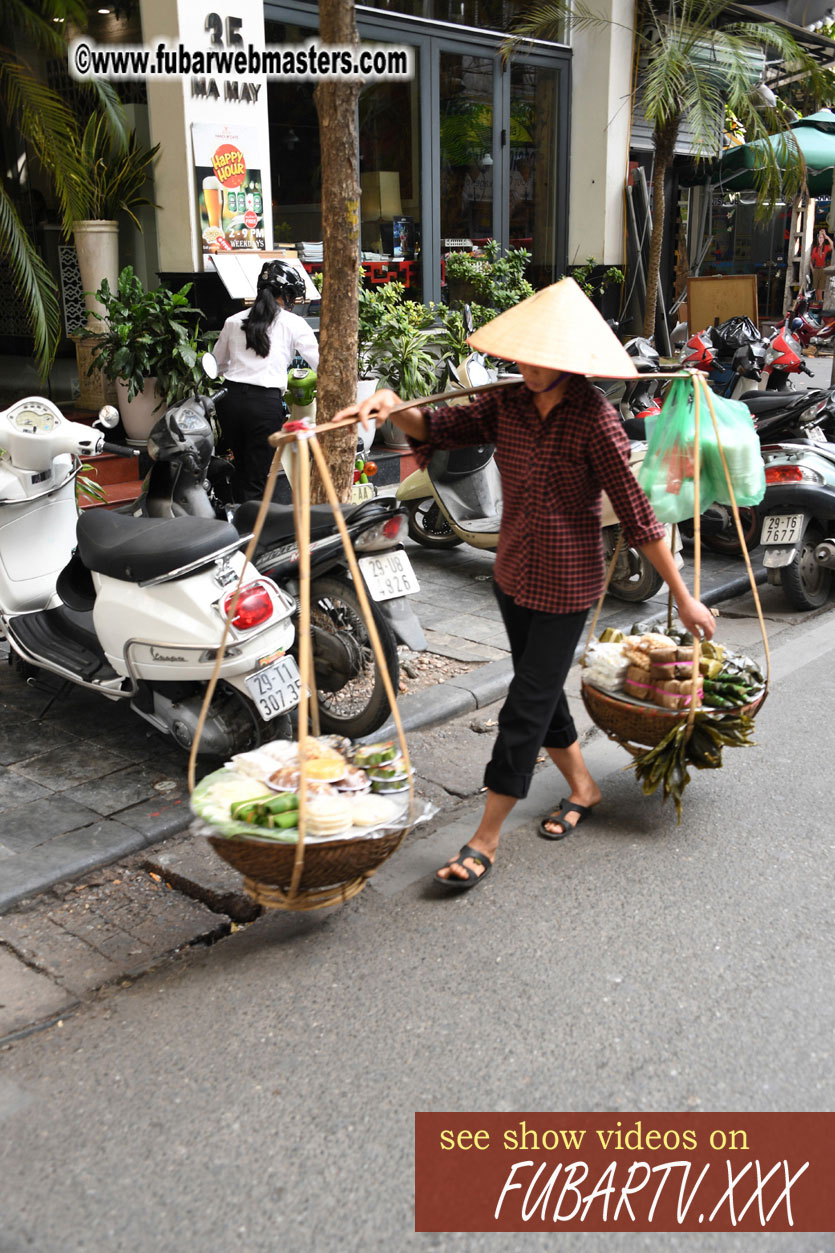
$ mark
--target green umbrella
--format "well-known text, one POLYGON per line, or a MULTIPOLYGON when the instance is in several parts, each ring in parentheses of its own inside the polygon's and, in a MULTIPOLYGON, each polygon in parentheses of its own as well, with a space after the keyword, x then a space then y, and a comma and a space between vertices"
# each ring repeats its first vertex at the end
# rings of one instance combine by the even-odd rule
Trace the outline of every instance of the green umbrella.
MULTIPOLYGON (((728 149, 719 160, 692 181, 697 182, 710 180, 715 186, 729 192, 756 189, 756 170, 762 163, 766 145, 770 146, 779 165, 783 168, 796 149, 791 139, 783 133, 728 149)), ((823 109, 791 124, 793 135, 806 163, 807 183, 812 196, 829 195, 832 190, 835 161, 835 111, 823 109)))

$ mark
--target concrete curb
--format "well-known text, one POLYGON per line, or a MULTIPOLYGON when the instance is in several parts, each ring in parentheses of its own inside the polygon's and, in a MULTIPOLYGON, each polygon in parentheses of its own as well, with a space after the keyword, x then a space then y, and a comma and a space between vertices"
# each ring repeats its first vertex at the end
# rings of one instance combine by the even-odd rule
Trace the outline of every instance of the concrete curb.
MULTIPOLYGON (((398 708, 404 731, 412 731, 440 724, 462 714, 476 710, 499 699, 506 693, 512 674, 512 664, 509 657, 480 665, 476 670, 445 681, 433 688, 398 701, 398 708)), ((389 719, 381 728, 364 738, 365 742, 390 738, 397 732, 393 720, 389 719)))

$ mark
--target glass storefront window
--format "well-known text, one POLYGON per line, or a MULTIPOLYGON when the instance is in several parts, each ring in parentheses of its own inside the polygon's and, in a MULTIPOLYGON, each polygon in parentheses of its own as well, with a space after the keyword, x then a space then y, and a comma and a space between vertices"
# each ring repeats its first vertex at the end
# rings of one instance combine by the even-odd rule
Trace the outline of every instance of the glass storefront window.
MULTIPOLYGON (((565 268, 565 176, 567 172, 569 53, 541 45, 506 62, 501 55, 501 41, 518 6, 498 0, 424 3, 414 9, 424 21, 410 22, 411 0, 392 0, 387 13, 378 5, 356 9, 361 40, 376 44, 410 44, 416 71, 410 82, 370 82, 363 88, 358 101, 361 242, 366 283, 379 283, 401 278, 411 298, 436 301, 442 295, 445 253, 469 239, 476 247, 493 238, 503 246, 525 247, 533 255, 528 276, 537 287, 553 282, 565 268), (478 36, 463 29, 469 21, 478 27, 478 36)), ((321 161, 312 83, 268 84, 270 150, 276 243, 322 240, 321 161)), ((299 43, 314 32, 284 11, 267 20, 266 36, 269 43, 299 43)))
POLYGON ((512 63, 510 73, 510 125, 508 135, 510 162, 508 190, 509 208, 509 242, 512 247, 523 247, 532 253, 529 277, 538 288, 555 281, 557 274, 556 238, 555 233, 558 189, 557 138, 558 133, 559 71, 522 61, 512 63))
POLYGON ((361 193, 361 241, 367 282, 384 281, 393 271, 404 285, 410 298, 422 300, 421 262, 422 224, 420 167, 419 56, 415 53, 416 74, 410 82, 376 82, 366 87, 361 94, 358 107, 361 193))
MULTIPOLYGON (((269 144, 272 184, 274 244, 321 240, 321 162, 318 121, 313 95, 315 83, 267 81, 267 93, 269 116, 269 144)), ((306 28, 273 21, 266 21, 266 40, 268 44, 293 44, 301 42, 316 33, 306 28)))
POLYGON ((441 227, 442 247, 450 247, 453 239, 469 239, 474 242, 493 238, 493 84, 494 60, 488 57, 442 53, 440 59, 440 149, 441 227))
MULTIPOLYGON (((508 32, 514 20, 527 6, 523 0, 367 0, 367 7, 395 14, 503 33, 508 32)), ((560 41, 566 42, 564 32, 560 41)))

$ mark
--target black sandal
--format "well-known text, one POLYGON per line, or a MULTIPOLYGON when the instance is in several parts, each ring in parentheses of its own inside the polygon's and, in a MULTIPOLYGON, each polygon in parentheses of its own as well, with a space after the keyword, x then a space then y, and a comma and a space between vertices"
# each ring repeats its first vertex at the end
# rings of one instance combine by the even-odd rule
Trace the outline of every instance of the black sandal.
POLYGON ((489 857, 484 853, 465 845, 459 851, 455 858, 448 862, 446 866, 459 866, 466 872, 467 878, 461 878, 457 876, 440 877, 437 871, 434 876, 434 881, 445 887, 462 890, 467 890, 474 887, 485 879, 493 865, 489 857), (484 869, 480 873, 470 867, 463 864, 466 859, 471 859, 482 865, 484 869))
POLYGON ((558 840, 566 837, 585 819, 591 816, 594 807, 586 807, 570 800, 562 799, 558 810, 542 819, 538 828, 538 834, 544 838, 552 840, 558 840), (563 829, 558 832, 550 831, 545 828, 547 823, 559 823, 563 829), (568 822, 564 815, 571 812, 575 812, 579 815, 574 823, 568 822))

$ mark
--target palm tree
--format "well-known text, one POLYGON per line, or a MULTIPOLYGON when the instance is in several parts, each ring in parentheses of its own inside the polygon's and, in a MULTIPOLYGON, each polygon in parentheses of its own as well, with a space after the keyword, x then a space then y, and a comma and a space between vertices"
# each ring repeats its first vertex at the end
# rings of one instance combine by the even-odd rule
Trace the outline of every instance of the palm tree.
MULTIPOLYGON (((88 17, 85 0, 3 0, 0 9, 0 121, 7 135, 17 135, 29 156, 47 171, 60 207, 65 230, 69 233, 71 222, 85 216, 86 189, 79 159, 78 124, 71 110, 56 92, 47 86, 16 49, 20 38, 50 57, 64 58, 68 54, 63 32, 69 22, 83 29, 88 17)), ((0 259, 8 265, 13 283, 23 302, 33 332, 36 364, 43 378, 48 374, 60 336, 60 313, 56 283, 40 257, 6 185, 0 182, 0 259)), ((123 116, 116 94, 107 83, 91 84, 120 143, 127 143, 123 116)))
MULTIPOLYGON (((770 145, 766 145, 757 179, 761 201, 789 198, 802 189, 806 177, 803 159, 777 109, 764 109, 751 92, 758 75, 752 68, 764 56, 790 64, 794 73, 802 76, 821 104, 833 96, 833 81, 784 29, 774 24, 727 20, 726 6, 716 0, 673 0, 668 5, 646 0, 639 6, 635 29, 625 27, 635 44, 640 69, 635 94, 653 128, 653 220, 647 276, 647 297, 643 333, 650 337, 654 332, 665 210, 664 181, 671 167, 681 125, 686 117, 700 158, 715 157, 727 106, 740 121, 750 141, 783 129, 788 141, 781 146, 784 162, 781 168, 770 145)), ((617 25, 577 0, 573 5, 556 0, 545 0, 522 12, 505 47, 506 56, 524 38, 563 38, 568 19, 579 30, 617 25)))

